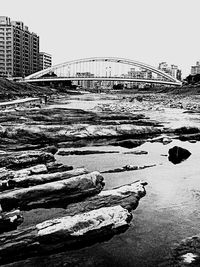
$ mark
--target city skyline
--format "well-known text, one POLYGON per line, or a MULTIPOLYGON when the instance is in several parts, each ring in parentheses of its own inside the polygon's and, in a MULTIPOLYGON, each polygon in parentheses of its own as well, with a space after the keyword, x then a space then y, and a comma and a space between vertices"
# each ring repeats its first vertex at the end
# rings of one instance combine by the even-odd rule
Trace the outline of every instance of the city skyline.
POLYGON ((198 16, 199 5, 198 0, 191 1, 187 0, 166 1, 152 0, 131 1, 127 0, 121 1, 98 1, 84 0, 67 1, 61 0, 57 1, 41 1, 37 0, 29 2, 22 0, 17 1, 9 0, 1 4, 1 15, 11 17, 13 20, 22 21, 29 26, 30 31, 36 32, 40 37, 40 50, 52 54, 53 64, 61 63, 69 60, 97 56, 116 56, 135 60, 147 63, 155 67, 161 62, 165 61, 170 64, 174 64, 179 66, 183 73, 183 77, 189 74, 192 66, 198 61, 200 57, 199 53, 200 41, 197 32, 199 19, 198 16))

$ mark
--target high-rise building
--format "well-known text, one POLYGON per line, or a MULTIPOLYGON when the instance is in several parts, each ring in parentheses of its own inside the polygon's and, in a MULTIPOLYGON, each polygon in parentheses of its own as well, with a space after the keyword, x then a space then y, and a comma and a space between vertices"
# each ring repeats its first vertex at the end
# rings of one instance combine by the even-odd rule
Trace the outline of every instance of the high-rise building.
POLYGON ((191 75, 193 75, 200 74, 200 61, 197 61, 195 66, 191 66, 191 75))
POLYGON ((49 54, 44 52, 40 52, 39 55, 39 60, 40 70, 42 70, 48 68, 52 66, 52 56, 49 54))
POLYGON ((24 77, 38 71, 39 69, 39 36, 34 33, 29 31, 27 26, 25 26, 23 22, 19 21, 13 21, 8 17, 4 16, 0 16, 0 76, 7 77, 24 77))
POLYGON ((129 70, 127 75, 126 76, 126 77, 131 78, 135 78, 148 79, 152 79, 152 71, 141 69, 137 70, 134 68, 130 68, 130 70, 129 70))
POLYGON ((181 71, 178 67, 177 65, 173 65, 173 63, 170 67, 166 62, 161 62, 160 64, 159 62, 159 66, 158 69, 161 70, 166 73, 179 80, 181 80, 181 76, 182 72, 181 71))

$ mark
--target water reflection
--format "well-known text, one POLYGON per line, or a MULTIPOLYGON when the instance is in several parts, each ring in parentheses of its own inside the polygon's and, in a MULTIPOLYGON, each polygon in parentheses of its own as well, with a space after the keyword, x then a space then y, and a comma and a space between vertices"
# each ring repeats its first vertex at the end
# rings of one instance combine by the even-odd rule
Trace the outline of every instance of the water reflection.
MULTIPOLYGON (((147 194, 140 202, 139 206, 134 213, 134 218, 128 231, 121 235, 116 236, 109 241, 83 249, 75 253, 82 255, 98 259, 93 261, 93 266, 100 266, 97 260, 103 259, 103 266, 150 267, 158 266, 168 254, 170 248, 174 243, 179 241, 184 238, 198 233, 199 229, 200 211, 199 207, 200 195, 200 142, 192 143, 175 140, 171 143, 166 145, 159 143, 146 143, 136 148, 130 150, 122 147, 105 146, 99 147, 87 147, 86 150, 116 150, 120 153, 109 155, 109 154, 69 156, 65 157, 57 156, 57 160, 75 167, 86 166, 90 171, 97 170, 104 171, 124 166, 129 164, 139 166, 156 164, 155 167, 140 170, 115 173, 107 173, 103 175, 105 179, 105 189, 108 189, 130 183, 136 180, 141 179, 148 182, 147 190, 147 194), (179 164, 174 164, 168 160, 167 156, 164 157, 173 146, 179 146, 190 151, 191 156, 179 164), (148 154, 139 155, 129 154, 124 154, 124 152, 139 150, 148 151, 148 154)), ((180 109, 175 109, 165 108, 160 111, 150 110, 141 112, 151 119, 161 121, 167 127, 197 126, 200 122, 200 118, 198 114, 186 114, 180 109)), ((64 107, 77 108, 77 102, 79 108, 83 108, 88 110, 93 109, 99 102, 99 98, 95 101, 85 101, 83 97, 83 102, 72 100, 70 104, 64 107)), ((77 148, 83 151, 84 148, 77 148)), ((107 100, 102 103, 108 103, 107 100)))
MULTIPOLYGON (((106 154, 79 156, 69 156, 65 157, 57 156, 58 161, 66 163, 75 167, 84 166, 91 170, 105 170, 124 166, 128 164, 142 166, 140 165, 156 164, 156 166, 151 168, 120 173, 108 173, 104 175, 106 185, 104 189, 107 189, 122 185, 140 179, 148 181, 147 194, 140 202, 139 206, 135 212, 131 227, 126 233, 115 237, 110 241, 85 249, 83 253, 89 253, 104 258, 109 258, 110 266, 128 266, 133 267, 149 266, 155 267, 168 255, 169 249, 173 243, 181 240, 181 239, 199 232, 199 227, 200 211, 199 207, 200 191, 200 142, 194 144, 187 142, 182 142, 178 140, 174 140, 171 144, 165 145, 158 143, 145 143, 138 148, 148 152, 148 154, 138 155, 123 153, 131 150, 120 147, 107 146, 105 147, 98 147, 98 150, 118 150, 120 153, 110 155, 106 154), (179 146, 189 150, 192 154, 187 160, 175 165, 170 162, 167 157, 160 156, 163 154, 168 154, 168 150, 175 146, 179 146)), ((97 150, 97 147, 89 147, 85 148, 79 148, 80 150, 89 149, 97 150)), ((135 148, 130 151, 139 150, 135 148)))

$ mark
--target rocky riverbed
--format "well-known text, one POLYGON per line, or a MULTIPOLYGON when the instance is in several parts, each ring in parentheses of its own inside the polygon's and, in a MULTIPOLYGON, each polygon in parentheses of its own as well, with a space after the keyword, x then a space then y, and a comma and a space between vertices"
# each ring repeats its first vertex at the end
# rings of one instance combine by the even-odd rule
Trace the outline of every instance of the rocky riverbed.
POLYGON ((150 93, 130 94, 85 94, 72 96, 66 95, 55 96, 45 107, 3 111, 0 115, 0 179, 1 229, 0 261, 7 266, 66 266, 159 266, 172 266, 173 244, 191 235, 198 233, 197 218, 200 211, 197 207, 198 197, 199 150, 200 131, 199 116, 199 95, 187 95, 162 92, 150 93), (138 207, 140 197, 144 197, 138 207))

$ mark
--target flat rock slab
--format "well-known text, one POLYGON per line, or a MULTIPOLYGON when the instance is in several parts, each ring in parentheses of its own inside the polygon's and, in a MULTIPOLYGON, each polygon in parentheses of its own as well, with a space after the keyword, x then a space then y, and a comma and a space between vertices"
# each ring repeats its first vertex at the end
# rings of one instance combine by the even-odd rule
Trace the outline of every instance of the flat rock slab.
POLYGON ((8 234, 7 233, 0 235, 0 264, 6 263, 37 255, 41 255, 64 249, 67 250, 95 243, 95 242, 111 238, 114 234, 119 233, 127 229, 132 216, 128 211, 120 206, 115 206, 113 207, 102 208, 88 212, 72 216, 67 216, 52 220, 45 221, 32 227, 24 229, 20 231, 14 231, 8 234))
POLYGON ((0 203, 2 211, 11 211, 12 209, 19 208, 22 210, 29 210, 33 208, 52 207, 66 207, 69 203, 83 199, 86 197, 99 193, 103 188, 104 184, 102 175, 98 172, 93 172, 91 173, 77 176, 59 181, 47 183, 39 185, 26 188, 18 189, 9 192, 5 191, 0 194, 0 203))
POLYGON ((197 134, 182 134, 179 136, 179 140, 184 141, 190 141, 191 140, 196 141, 200 141, 200 133, 195 133, 197 134))
POLYGON ((38 164, 46 163, 48 162, 55 161, 53 154, 37 150, 34 151, 17 152, 4 154, 0 154, 0 168, 5 167, 13 169, 19 169, 29 167, 38 164))
MULTIPOLYGON (((8 127, 2 130, 2 134, 4 137, 4 142, 6 142, 6 139, 17 141, 30 144, 39 144, 56 143, 70 141, 79 140, 83 138, 90 139, 107 137, 129 137, 127 136, 136 137, 140 136, 152 135, 161 133, 161 129, 156 127, 148 126, 139 126, 131 124, 112 125, 103 125, 85 124, 81 121, 79 124, 67 125, 25 125, 21 126, 21 125, 16 126, 8 127)), ((1 135, 1 130, 0 134, 1 135)))
POLYGON ((16 171, 17 172, 11 171, 11 175, 13 172, 13 176, 4 180, 0 180, 0 191, 5 191, 9 189, 18 188, 28 187, 47 183, 57 181, 59 181, 73 177, 89 173, 89 171, 85 168, 78 168, 76 169, 67 171, 59 172, 47 173, 43 173, 35 175, 27 175, 25 171, 24 172, 16 171))
POLYGON ((128 171, 141 170, 147 168, 153 167, 157 165, 155 164, 151 164, 153 165, 136 166, 132 165, 128 165, 114 169, 109 170, 101 172, 102 173, 111 173, 124 172, 128 171))
POLYGON ((86 212, 104 207, 109 207, 119 205, 125 208, 129 211, 131 211, 137 208, 140 199, 145 196, 146 193, 145 188, 146 182, 142 181, 137 181, 130 184, 125 185, 109 190, 102 190, 99 194, 92 196, 88 197, 80 202, 75 203, 71 203, 67 205, 66 209, 61 208, 43 209, 36 209, 23 212, 24 220, 22 227, 23 227, 42 222, 42 221, 65 216, 70 216, 86 212))
POLYGON ((55 162, 47 162, 46 165, 48 172, 48 173, 61 172, 68 171, 73 169, 73 166, 67 165, 61 163, 55 162))
POLYGON ((113 146, 118 146, 131 149, 141 145, 145 142, 141 140, 137 140, 127 139, 129 140, 124 140, 112 143, 109 144, 113 146))
POLYGON ((64 213, 66 215, 73 215, 84 212, 89 211, 103 207, 108 207, 112 206, 119 205, 128 210, 129 211, 131 211, 137 208, 140 199, 145 196, 146 193, 145 186, 148 183, 141 181, 136 181, 136 182, 126 185, 110 190, 105 190, 101 191, 98 195, 93 196, 85 200, 78 203, 72 203, 67 206, 67 208, 64 213))
POLYGON ((130 151, 122 153, 124 154, 128 154, 139 155, 144 155, 148 154, 148 152, 143 150, 138 150, 134 151, 130 151))
POLYGON ((47 168, 45 164, 39 164, 31 167, 18 170, 14 171, 15 170, 10 170, 4 167, 5 168, 0 168, 0 180, 7 180, 13 178, 18 178, 32 175, 37 174, 43 174, 48 172, 47 168))

